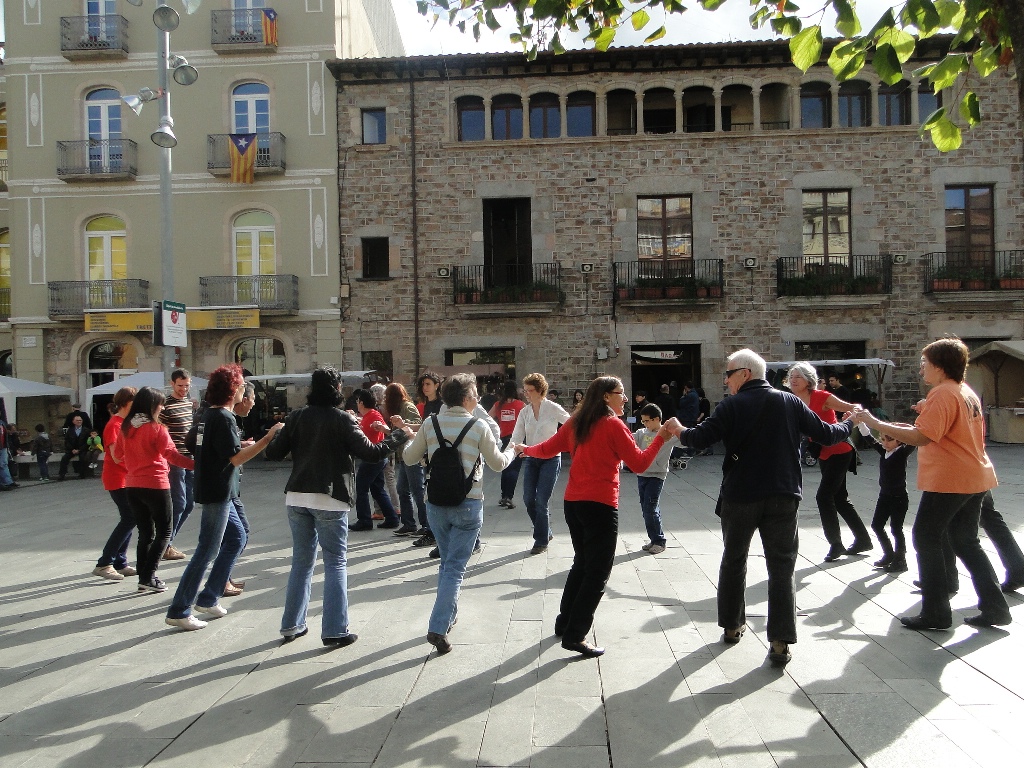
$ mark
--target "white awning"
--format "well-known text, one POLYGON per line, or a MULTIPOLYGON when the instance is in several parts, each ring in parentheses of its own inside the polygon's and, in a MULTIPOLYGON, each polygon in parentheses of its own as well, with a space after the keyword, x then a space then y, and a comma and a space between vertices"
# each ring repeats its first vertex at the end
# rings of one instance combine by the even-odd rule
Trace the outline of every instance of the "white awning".
POLYGON ((17 423, 17 399, 25 397, 45 397, 50 396, 70 398, 74 396, 74 390, 66 387, 56 386, 34 381, 4 376, 0 376, 0 395, 4 402, 4 406, 9 423, 17 423))
MULTIPOLYGON (((146 386, 162 390, 171 388, 169 377, 162 372, 139 372, 87 389, 86 393, 90 403, 92 398, 98 395, 114 395, 121 387, 130 386, 139 389, 146 386)), ((196 377, 191 377, 191 391, 199 393, 205 390, 208 384, 208 380, 196 377)))

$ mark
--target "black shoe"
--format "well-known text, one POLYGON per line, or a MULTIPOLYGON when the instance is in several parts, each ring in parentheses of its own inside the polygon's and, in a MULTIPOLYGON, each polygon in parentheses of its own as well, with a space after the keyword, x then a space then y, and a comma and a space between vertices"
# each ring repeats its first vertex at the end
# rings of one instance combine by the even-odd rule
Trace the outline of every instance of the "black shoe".
POLYGON ((870 539, 855 539, 852 545, 847 549, 847 553, 851 555, 858 554, 870 551, 874 548, 874 546, 870 539))
POLYGON ((908 629, 923 630, 948 630, 952 625, 951 621, 942 622, 940 621, 934 621, 922 616, 909 617, 908 615, 900 618, 902 625, 908 629))
POLYGON ((432 546, 435 544, 435 539, 432 533, 428 530, 427 532, 415 540, 412 545, 417 547, 432 546))
POLYGON ((138 587, 137 592, 142 593, 148 592, 155 593, 160 593, 166 591, 167 588, 165 583, 155 576, 148 582, 140 582, 138 587))
POLYGON ((1009 612, 1002 614, 989 614, 983 613, 963 619, 965 624, 977 627, 989 627, 1009 625, 1012 621, 1012 617, 1009 612))
POLYGON ((435 647, 439 656, 444 655, 452 650, 452 646, 445 635, 432 632, 427 632, 427 641, 435 647))
POLYGON ((548 548, 547 545, 541 545, 535 544, 533 548, 529 551, 531 555, 537 555, 546 552, 548 548))
POLYGON ((478 538, 474 545, 473 551, 473 555, 482 551, 482 544, 481 542, 478 538))
POLYGON ((574 642, 563 640, 560 646, 564 649, 578 653, 585 657, 591 658, 602 656, 605 652, 604 648, 592 645, 585 640, 574 642))
POLYGON ((773 664, 779 666, 783 666, 787 664, 793 659, 787 643, 778 643, 772 641, 768 657, 773 664))
POLYGON ((421 527, 414 533, 418 536, 431 535, 430 529, 425 527, 421 527))
POLYGON ((1008 577, 1001 586, 1002 592, 1007 593, 1014 592, 1024 587, 1024 577, 1008 577))
POLYGON ((415 535, 417 531, 416 527, 412 525, 405 524, 400 527, 394 531, 393 536, 402 536, 415 535))
POLYGON ((906 572, 908 569, 906 559, 902 557, 895 557, 892 561, 885 566, 883 570, 888 573, 899 573, 906 572))
POLYGON ((885 570, 893 561, 896 556, 892 553, 886 553, 883 557, 873 563, 873 568, 885 570))
POLYGON ((440 558, 439 552, 439 548, 435 546, 430 551, 427 555, 431 558, 440 558))
POLYGON ((373 530, 373 526, 372 522, 368 521, 363 521, 361 520, 349 525, 349 531, 366 531, 373 530))
POLYGON ((400 527, 400 523, 397 521, 386 521, 378 524, 377 527, 379 529, 397 529, 400 527))
POLYGON ((285 644, 290 643, 299 638, 303 637, 308 634, 308 627, 292 635, 284 635, 282 638, 282 645, 285 644))
POLYGON ((745 626, 740 627, 732 630, 725 629, 723 632, 723 642, 726 644, 735 644, 739 643, 745 631, 745 626))
POLYGON ((824 562, 832 562, 847 554, 847 550, 841 545, 832 545, 824 558, 824 562))
POLYGON ((341 648, 351 645, 357 641, 358 637, 355 633, 349 633, 340 637, 331 637, 322 639, 323 645, 332 648, 341 648))

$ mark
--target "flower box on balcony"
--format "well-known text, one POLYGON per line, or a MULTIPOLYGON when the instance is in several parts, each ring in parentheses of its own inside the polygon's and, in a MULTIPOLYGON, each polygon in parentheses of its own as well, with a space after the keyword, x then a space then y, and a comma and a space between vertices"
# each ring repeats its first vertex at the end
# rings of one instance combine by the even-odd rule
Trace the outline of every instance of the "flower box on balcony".
POLYGON ((962 285, 962 281, 958 279, 948 278, 935 278, 932 282, 932 291, 951 291, 960 290, 962 285))
POLYGON ((964 290, 985 290, 987 287, 987 281, 983 279, 969 279, 964 282, 964 290))
POLYGON ((1024 289, 1024 277, 1005 277, 999 279, 998 283, 1000 289, 1009 290, 1019 290, 1024 289))

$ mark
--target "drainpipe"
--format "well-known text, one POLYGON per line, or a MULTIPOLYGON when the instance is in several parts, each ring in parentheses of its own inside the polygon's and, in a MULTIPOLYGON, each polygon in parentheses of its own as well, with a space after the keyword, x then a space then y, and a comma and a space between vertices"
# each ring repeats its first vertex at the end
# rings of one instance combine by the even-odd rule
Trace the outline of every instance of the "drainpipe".
POLYGON ((411 154, 411 179, 412 233, 413 287, 414 357, 414 378, 419 375, 421 354, 420 345, 420 286, 418 234, 417 163, 416 113, 415 104, 415 83, 412 65, 409 69, 410 146, 411 154))

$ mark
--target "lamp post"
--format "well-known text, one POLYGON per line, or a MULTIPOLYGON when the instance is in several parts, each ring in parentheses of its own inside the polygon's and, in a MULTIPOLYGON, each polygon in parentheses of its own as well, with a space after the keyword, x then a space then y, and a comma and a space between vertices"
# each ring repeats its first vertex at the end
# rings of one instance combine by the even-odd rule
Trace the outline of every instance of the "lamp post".
MULTIPOLYGON (((170 32, 177 28, 179 21, 178 13, 163 0, 157 0, 153 16, 157 39, 157 89, 142 88, 137 96, 127 95, 122 99, 139 116, 144 102, 156 100, 159 105, 159 123, 150 140, 159 148, 160 162, 159 188, 160 202, 160 232, 161 294, 163 302, 174 301, 174 264, 172 202, 172 159, 171 150, 178 143, 173 131, 168 72, 173 69, 173 79, 182 86, 192 85, 198 77, 198 73, 182 56, 172 56, 170 52, 170 32)), ((164 345, 162 358, 164 371, 169 374, 176 364, 175 347, 164 345)), ((187 13, 192 15, 198 8, 202 0, 181 0, 187 13)), ((141 6, 144 0, 127 0, 132 6, 141 6)))

